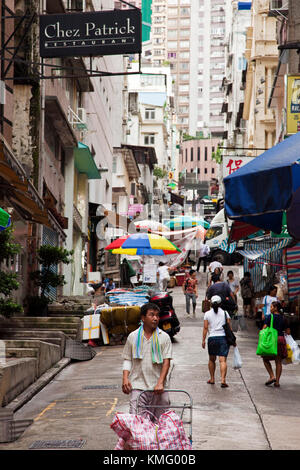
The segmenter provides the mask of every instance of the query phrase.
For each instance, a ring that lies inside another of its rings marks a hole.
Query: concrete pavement
[[[185,300],[180,287],[173,288],[174,305],[181,323],[181,331],[176,337],[173,345],[174,365],[170,387],[187,391],[193,398],[193,413],[192,430],[194,450],[295,450],[300,448],[299,426],[300,420],[299,394],[300,390],[300,365],[284,365],[280,389],[263,385],[268,377],[261,359],[255,354],[257,343],[258,331],[253,321],[247,321],[248,330],[237,332],[238,345],[243,361],[243,368],[238,371],[232,369],[233,352],[229,353],[227,382],[230,388],[221,389],[218,363],[215,385],[208,385],[208,349],[202,350],[202,337],[203,315],[201,311],[201,303],[205,290],[205,274],[199,273],[200,288],[196,319],[184,319]],[[0,445],[0,450],[28,450],[36,445],[37,441],[68,440],[82,440],[82,450],[112,450],[118,438],[109,427],[115,413],[128,410],[128,397],[121,392],[122,361],[121,356],[123,346],[96,347],[97,354],[93,360],[69,364],[27,403],[14,414],[16,419],[34,419],[34,422],[16,442]],[[181,397],[177,393],[174,401],[181,401]]]

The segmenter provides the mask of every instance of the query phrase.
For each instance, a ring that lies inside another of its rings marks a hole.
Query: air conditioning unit
[[[77,108],[77,114],[78,120],[76,123],[76,127],[79,129],[86,129],[87,127],[87,117],[85,108]]]

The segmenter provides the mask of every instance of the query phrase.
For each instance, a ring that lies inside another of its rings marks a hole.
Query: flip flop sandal
[[[267,386],[271,385],[276,382],[276,379],[272,379],[268,381],[264,384]]]
[[[216,383],[214,381],[213,383],[210,379],[209,381],[208,379],[207,384],[211,384],[212,385]]]
[[[280,384],[274,383],[274,387],[280,387]]]
[[[227,383],[222,383],[221,386],[221,388],[225,388],[229,387]]]

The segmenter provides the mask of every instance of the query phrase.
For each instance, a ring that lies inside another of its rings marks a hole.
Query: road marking
[[[52,402],[34,419],[34,421],[38,421],[46,412],[53,408],[56,404],[56,402]]]
[[[117,404],[118,400],[116,397],[114,400],[114,402],[111,408],[106,414],[106,416],[109,416],[114,410]]]

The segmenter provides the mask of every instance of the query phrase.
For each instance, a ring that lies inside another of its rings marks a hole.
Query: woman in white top
[[[278,300],[277,295],[276,297],[277,292],[277,288],[276,286],[272,286],[269,290],[269,294],[267,295],[263,298],[263,302],[260,306],[261,309],[262,307],[262,320],[265,320],[268,315],[271,315],[270,307],[271,307],[272,302],[277,302]]]
[[[215,382],[216,356],[219,356],[221,380],[221,387],[224,388],[229,386],[226,382],[227,366],[227,358],[229,350],[229,346],[227,342],[223,326],[226,322],[230,324],[230,318],[229,314],[220,308],[221,300],[220,296],[215,295],[211,299],[212,308],[204,314],[204,318],[203,337],[202,346],[204,350],[207,333],[209,333],[208,340],[208,348],[209,360],[208,367],[210,375],[210,378],[207,383],[210,384],[214,384]]]

